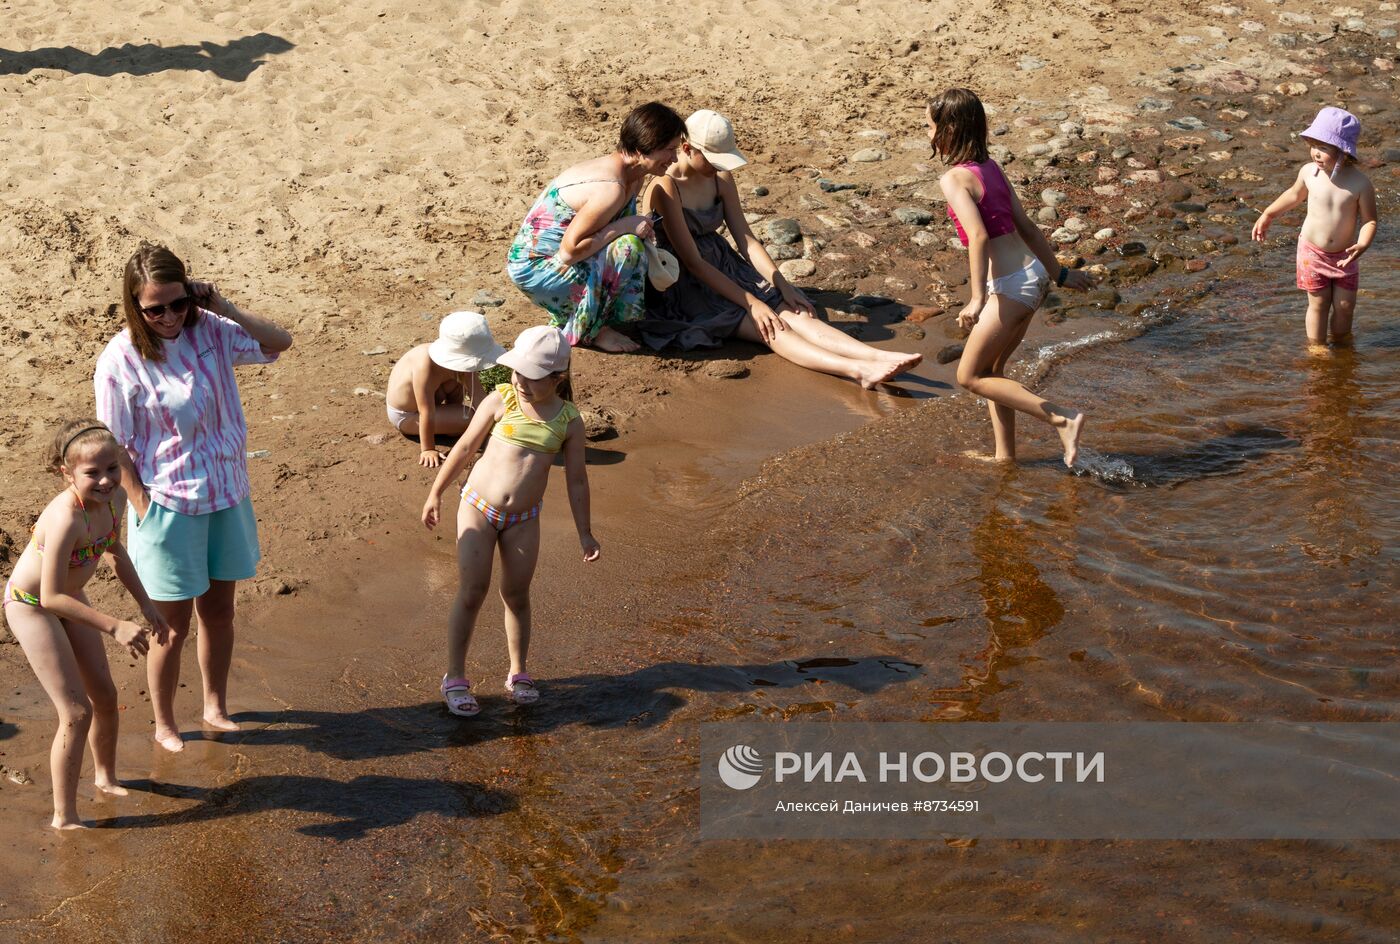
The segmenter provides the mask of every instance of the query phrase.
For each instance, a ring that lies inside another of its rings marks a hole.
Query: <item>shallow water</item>
[[[985,721],[989,720],[1400,721],[1400,633],[1395,621],[1400,502],[1393,488],[1400,455],[1399,279],[1395,247],[1381,245],[1368,256],[1354,350],[1308,351],[1301,296],[1289,284],[1223,279],[1201,297],[1169,301],[1074,345],[1025,350],[1016,369],[1049,397],[1090,412],[1085,457],[1072,475],[1060,464],[1050,430],[1021,420],[1021,464],[1007,467],[983,459],[991,435],[983,407],[968,397],[931,403],[842,437],[841,444],[797,450],[767,465],[715,536],[730,547],[716,603],[723,654],[785,666],[804,683],[769,687],[759,678],[697,719]],[[1395,843],[950,842],[944,849],[925,843],[685,842],[623,878],[615,898],[635,908],[605,913],[591,940],[929,940],[1242,939],[1393,940],[1400,921]],[[1280,253],[1263,258],[1269,275],[1289,270]]]
[[[784,374],[739,417],[712,415],[699,395],[670,410],[669,422],[594,449],[595,520],[635,522],[626,536],[603,529],[608,567],[636,578],[596,590],[578,557],[560,481],[547,498],[533,665],[550,697],[529,712],[508,708],[499,692],[499,604],[488,602],[471,655],[485,710],[468,726],[446,715],[435,698],[443,609],[456,585],[450,539],[426,538],[403,522],[368,525],[315,590],[249,607],[234,680],[239,736],[192,741],[178,760],[151,754],[139,721],[123,728],[124,770],[155,758],[130,799],[82,802],[101,829],[79,841],[57,840],[38,827],[9,833],[0,865],[0,940],[71,940],[84,933],[118,941],[328,940],[775,941],[1392,940],[1400,921],[1398,843],[1244,842],[698,842],[697,723],[738,719],[822,723],[845,720],[1396,720],[1400,707],[1394,584],[1400,511],[1393,490],[1400,397],[1397,253],[1383,244],[1370,253],[1355,352],[1307,353],[1297,292],[1231,277],[1199,299],[1157,282],[1167,302],[1071,344],[1027,345],[1016,368],[1047,395],[1090,411],[1084,467],[1073,475],[1060,464],[1050,430],[1025,423],[1018,467],[988,462],[985,407],[939,388],[931,399],[874,397],[814,376]],[[18,725],[28,766],[40,765],[49,711],[34,692],[6,721]],[[48,797],[44,786],[4,793],[15,822],[42,822]],[[1281,250],[1265,271],[1287,269]]]

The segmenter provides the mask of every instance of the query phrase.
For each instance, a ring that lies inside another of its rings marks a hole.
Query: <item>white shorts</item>
[[[410,420],[417,422],[419,418],[419,412],[402,411],[389,405],[386,400],[386,411],[388,419],[395,429],[406,435],[416,435],[416,433],[408,433],[403,429],[403,424]],[[453,404],[449,405],[442,405],[438,407],[439,413],[459,407],[463,410],[464,419],[470,421],[473,412],[471,407],[464,404]]]
[[[999,295],[1019,303],[1033,310],[1039,307],[1048,293],[1051,281],[1049,276],[1039,259],[1035,259],[1023,269],[996,279],[988,278],[987,285],[989,294]]]

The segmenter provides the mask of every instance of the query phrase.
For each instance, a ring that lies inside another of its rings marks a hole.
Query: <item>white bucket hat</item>
[[[494,340],[484,315],[474,311],[458,311],[447,315],[440,324],[439,338],[430,344],[428,353],[432,361],[447,369],[462,372],[475,372],[491,366],[498,362],[505,349]]]
[[[733,125],[728,119],[713,110],[702,109],[691,115],[686,122],[686,137],[690,144],[699,149],[709,163],[720,170],[731,171],[748,164],[748,160],[736,147]]]

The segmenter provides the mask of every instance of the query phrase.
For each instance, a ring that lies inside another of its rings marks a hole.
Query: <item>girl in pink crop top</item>
[[[955,165],[968,169],[982,185],[983,196],[976,202],[990,240],[1014,232],[1016,228],[1010,189],[1003,172],[996,162],[989,158],[979,163],[970,161]],[[968,237],[950,204],[946,213],[953,222],[962,245],[968,246]]]
[[[968,248],[970,300],[957,317],[959,325],[970,332],[958,365],[957,380],[961,386],[989,402],[997,460],[1015,460],[1015,410],[1054,427],[1060,439],[1066,466],[1074,467],[1085,416],[1077,410],[1042,399],[1005,375],[1005,366],[1025,335],[1029,320],[1044,301],[1054,272],[1057,285],[1080,289],[1092,284],[1086,274],[1061,267],[1047,238],[1026,215],[999,165],[989,157],[985,112],[979,98],[970,90],[953,88],[929,103],[927,114],[930,140],[936,155],[952,166],[939,180],[961,243]]]

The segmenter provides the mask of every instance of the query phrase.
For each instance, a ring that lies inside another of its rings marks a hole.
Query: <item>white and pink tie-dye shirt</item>
[[[208,514],[235,506],[250,494],[246,457],[246,425],[233,369],[237,365],[270,363],[275,360],[241,325],[203,310],[196,324],[186,327],[176,339],[163,341],[164,361],[148,361],[138,353],[125,329],[111,340],[98,359],[95,378],[97,415],[129,453],[153,501],[165,508],[186,515]]]

